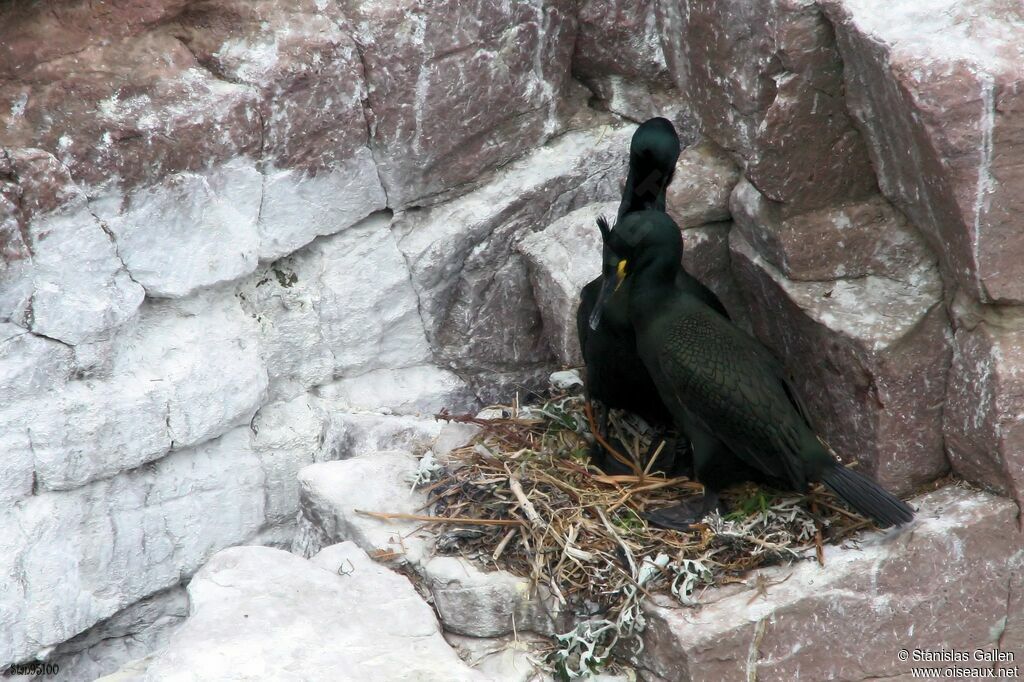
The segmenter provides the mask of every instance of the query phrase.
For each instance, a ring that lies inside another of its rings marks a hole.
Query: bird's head
[[[608,224],[602,217],[598,222],[604,241],[603,284],[590,319],[590,327],[596,330],[605,303],[626,279],[638,272],[660,264],[669,277],[675,278],[675,269],[680,267],[682,255],[682,240],[679,228],[675,221],[664,212],[649,210],[625,214],[612,229],[608,229]]]

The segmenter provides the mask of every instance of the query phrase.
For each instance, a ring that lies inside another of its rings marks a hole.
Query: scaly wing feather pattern
[[[696,416],[738,456],[750,465],[770,476],[787,479],[799,490],[806,485],[806,474],[800,451],[806,425],[788,398],[784,385],[777,372],[760,353],[752,351],[749,339],[712,311],[689,306],[682,314],[667,315],[664,325],[660,327],[657,353],[659,386],[670,387],[669,394],[679,403],[675,409],[687,409]]]

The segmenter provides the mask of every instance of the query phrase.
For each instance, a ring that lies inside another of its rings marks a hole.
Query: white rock
[[[8,402],[27,396],[39,394],[67,380],[75,369],[75,350],[65,344],[33,334],[21,327],[7,322],[0,322],[0,392]]]
[[[414,366],[432,360],[418,311],[419,304],[409,279],[409,271],[389,229],[389,217],[379,213],[337,235],[319,239],[300,252],[259,272],[240,288],[248,309],[260,323],[260,347],[270,371],[273,397],[287,400],[308,388],[339,377],[357,375],[377,369]]]
[[[186,300],[154,302],[144,306],[137,319],[113,342],[110,376],[101,380],[75,381],[55,389],[52,394],[14,402],[0,412],[0,420],[12,430],[27,434],[27,450],[9,452],[14,460],[32,460],[40,488],[52,490],[70,489],[162,457],[171,449],[193,446],[249,421],[264,396],[267,378],[258,354],[252,321],[244,315],[236,300],[228,291],[210,292]]]
[[[0,666],[31,659],[145,596],[180,583],[215,551],[240,542],[258,530],[264,521],[264,480],[259,461],[250,448],[248,427],[242,427],[199,447],[173,454],[151,465],[69,491],[44,492],[0,511],[0,633]]]
[[[323,459],[323,447],[326,435],[328,416],[315,400],[304,395],[287,402],[272,403],[261,408],[252,421],[252,446],[260,461],[265,476],[266,518],[268,524],[278,524],[294,522],[298,511],[298,473],[303,467]]]
[[[331,414],[324,449],[328,460],[345,459],[381,450],[404,450],[418,455],[430,448],[441,431],[443,424],[435,419],[409,416],[342,412],[329,401],[323,401],[322,406]]]
[[[468,423],[449,422],[444,425],[430,449],[437,460],[443,463],[447,462],[447,455],[456,449],[462,447],[470,442],[482,429],[479,425]]]
[[[274,260],[293,252],[319,236],[337,233],[355,224],[369,215],[386,207],[386,199],[370,149],[363,147],[352,156],[313,177],[297,169],[267,169],[262,205],[258,223],[260,260]]]
[[[47,660],[59,666],[61,672],[49,678],[65,682],[97,678],[116,671],[130,662],[144,657],[165,646],[174,630],[187,618],[189,605],[187,593],[183,587],[174,587],[132,604],[108,619],[94,626],[85,632],[58,646]]]
[[[188,587],[192,606],[190,619],[175,633],[168,648],[153,657],[143,680],[223,680],[326,679],[347,682],[374,680],[466,681],[486,679],[463,664],[444,640],[431,610],[406,579],[376,564],[354,546],[347,544],[339,548],[331,548],[315,561],[308,561],[282,551],[255,547],[238,547],[219,552],[195,577]]]
[[[54,212],[34,218],[30,224],[34,247],[30,266],[22,274],[22,282],[31,281],[31,286],[22,289],[24,296],[20,297],[0,293],[0,299],[14,308],[0,311],[0,316],[42,335],[70,344],[75,344],[90,340],[104,332],[120,325],[130,318],[143,301],[144,289],[132,280],[119,259],[114,243],[91,213],[83,196]]]
[[[177,173],[166,177],[158,184],[138,189],[126,197],[95,201],[93,206],[115,237],[118,251],[133,279],[144,287],[148,295],[159,297],[183,297],[202,287],[236,279],[256,269],[258,240],[256,225],[260,210],[263,178],[250,159],[237,159],[205,173]]]
[[[583,381],[578,370],[566,370],[552,373],[549,378],[550,385],[558,390],[568,390],[577,387],[583,387]]]
[[[445,408],[453,412],[467,412],[474,406],[475,397],[465,382],[453,373],[433,365],[422,365],[406,368],[376,370],[319,387],[317,391],[320,396],[331,400],[349,411],[372,411],[403,415],[415,415],[432,416]]]
[[[542,230],[525,236],[516,247],[527,259],[532,287],[539,306],[544,325],[545,334],[560,362],[565,365],[581,365],[582,361],[576,327],[576,313],[581,289],[589,282],[601,274],[602,242],[596,219],[603,214],[613,224],[618,208],[618,201],[584,206],[553,222]]]
[[[445,638],[467,664],[484,674],[490,679],[505,682],[553,682],[554,678],[544,672],[536,662],[543,659],[545,650],[550,647],[550,640],[518,631],[514,637],[492,638],[469,637],[445,632]]]
[[[529,578],[516,576],[506,571],[484,571],[462,557],[437,556],[425,564],[423,571],[439,617],[447,630],[460,634],[477,637],[495,637],[512,633],[516,630],[550,634],[570,629],[572,625],[558,603],[545,588],[532,589]]]
[[[361,514],[356,511],[413,514],[422,513],[427,501],[426,493],[412,489],[411,481],[418,468],[418,458],[407,452],[384,450],[341,461],[316,463],[299,471],[300,503],[299,535],[294,549],[307,557],[326,546],[349,539],[368,552],[380,551],[397,552],[402,560],[417,566],[423,561],[432,544],[428,535],[417,531],[422,524],[414,521],[379,519]]]

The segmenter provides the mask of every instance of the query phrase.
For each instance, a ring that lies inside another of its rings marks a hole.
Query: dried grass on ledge
[[[751,569],[819,556],[821,542],[835,542],[869,524],[843,508],[826,491],[816,490],[809,496],[785,495],[747,484],[722,494],[731,512],[723,518],[715,514],[691,531],[681,532],[650,527],[640,514],[701,493],[701,486],[685,478],[666,479],[664,475],[640,472],[641,476],[607,476],[589,462],[590,430],[582,395],[566,394],[548,397],[542,404],[524,407],[502,406],[487,411],[496,415],[490,419],[444,414],[439,418],[482,426],[482,431],[470,444],[451,453],[428,487],[436,516],[501,522],[497,525],[447,523],[438,540],[438,552],[461,555],[486,567],[503,569],[529,578],[578,615],[578,627],[562,636],[548,660],[564,680],[579,677],[605,666],[613,650],[632,659],[643,649],[640,636],[645,624],[639,603],[644,595],[668,591],[684,604],[698,603],[700,591],[709,586],[739,581]],[[636,462],[648,448],[651,436],[643,422],[613,414],[613,436],[628,447],[628,456]]]

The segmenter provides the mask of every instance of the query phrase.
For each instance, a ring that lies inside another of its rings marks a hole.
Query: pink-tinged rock
[[[1024,234],[1019,227],[1024,205],[1024,10],[1019,4],[991,0],[929,0],[911,3],[878,3],[865,0],[830,0],[822,3],[833,24],[846,67],[848,104],[867,139],[882,189],[932,241],[940,253],[946,274],[979,301],[1024,303],[1024,281],[1018,268],[1024,257]]]
[[[863,200],[809,211],[795,211],[786,205],[771,201],[743,179],[733,191],[730,207],[738,229],[759,254],[792,280],[824,280],[874,275],[898,278],[918,267],[922,262],[934,260],[923,238],[885,198],[877,194]]]
[[[68,168],[72,178],[93,196],[105,191],[126,190],[139,185],[148,185],[172,172],[203,169],[239,155],[255,155],[260,149],[261,131],[256,92],[249,86],[225,82],[201,67],[183,43],[167,35],[148,33],[132,38],[112,39],[53,61],[41,62],[18,79],[0,84],[0,101],[13,103],[0,108],[0,141],[11,146],[38,147],[51,153]]]
[[[1022,634],[1008,629],[1021,623],[1010,611],[1012,578],[1021,571],[1024,545],[1017,523],[1017,506],[1004,498],[951,486],[917,498],[910,503],[919,510],[916,519],[906,528],[866,534],[853,548],[826,546],[824,568],[812,560],[791,566],[763,570],[748,578],[746,590],[716,589],[704,594],[698,608],[682,608],[661,598],[646,608],[648,619],[643,660],[645,667],[666,680],[685,682],[755,679],[761,681],[890,679],[930,663],[900,660],[899,650],[945,651],[1003,650],[1022,660],[1024,649],[1008,647]],[[952,665],[992,667],[990,663],[967,663]]]
[[[584,0],[580,5],[577,16],[578,26],[572,62],[572,74],[581,80],[608,75],[619,75],[631,80],[641,80],[667,87],[672,86],[672,78],[667,68],[658,32],[655,12],[656,0]]]
[[[988,312],[989,320],[961,321],[954,337],[953,361],[944,413],[946,444],[952,466],[959,476],[1024,501],[1024,325],[1015,310],[1001,316],[997,310]]]
[[[5,258],[0,266],[0,318],[38,334],[70,344],[88,341],[122,324],[133,315],[144,297],[143,289],[131,279],[118,255],[115,244],[89,209],[85,194],[72,180],[65,168],[50,154],[38,149],[0,149],[0,201],[10,209],[2,220]]]
[[[55,4],[10,2],[0,8],[0,80],[13,80],[23,77],[38,65],[80,52],[88,47],[102,44],[106,41],[135,35],[174,17],[188,4],[190,0],[132,0],[116,2],[94,2],[90,0],[71,0]]]
[[[227,80],[252,85],[261,95],[260,112],[264,120],[263,159],[278,168],[298,168],[314,172],[346,159],[368,144],[368,130],[364,106],[366,88],[358,52],[338,5],[310,0],[294,0],[253,2],[206,0],[192,3],[169,30],[187,45],[201,64]]]
[[[829,205],[838,200],[861,196],[873,189],[875,182],[864,144],[846,112],[843,89],[843,66],[836,49],[832,29],[812,0],[762,0],[753,4],[742,0],[668,0],[658,5],[659,26],[667,62],[680,90],[687,96],[704,132],[729,151],[745,169],[747,177],[770,199],[807,208]]]
[[[416,3],[406,0],[345,0],[342,5],[361,53],[368,85],[372,144],[390,206],[397,209],[415,204],[460,185],[479,185],[481,174],[514,158],[549,138],[562,127],[559,109],[568,79],[575,28],[575,3],[568,0],[540,0],[511,3],[487,0]]]
[[[780,357],[792,372],[815,429],[844,460],[858,462],[863,471],[894,492],[907,492],[943,473],[949,467],[943,449],[941,418],[951,351],[949,323],[942,303],[942,285],[935,264],[926,261],[896,278],[878,275],[818,282],[792,282],[756,252],[737,229],[730,236],[732,266],[748,304],[754,332]]]
[[[683,229],[710,223],[730,220],[729,196],[740,177],[739,170],[726,153],[710,140],[704,140],[683,150],[677,163],[673,179],[668,188],[666,199],[666,210]]]
[[[399,247],[408,263],[420,310],[436,359],[469,381],[483,401],[507,400],[517,385],[542,386],[555,360],[543,332],[541,314],[531,289],[526,260],[514,247],[516,241],[583,205],[617,199],[626,173],[629,140],[634,126],[602,126],[566,134],[498,172],[490,184],[439,206],[396,214],[394,225]]]
[[[731,265],[729,245],[729,234],[732,228],[732,222],[719,222],[682,229],[683,249],[682,265],[686,271],[716,295],[733,321],[745,329],[750,330],[750,322],[745,299],[737,284]]]
[[[696,139],[696,126],[686,101],[676,88],[667,67],[657,29],[655,0],[587,0],[581,3],[577,16],[579,24],[572,61],[572,75],[592,91],[597,101],[591,104],[639,122],[658,115],[674,121],[684,143]]]

